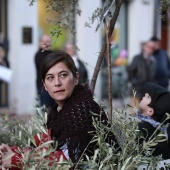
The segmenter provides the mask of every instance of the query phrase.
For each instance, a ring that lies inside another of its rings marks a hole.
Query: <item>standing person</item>
[[[7,65],[4,59],[5,57],[5,51],[1,45],[0,46],[0,66],[5,66],[6,68]],[[2,79],[0,79],[0,107],[3,106],[2,99],[2,95],[3,83],[4,83]]]
[[[89,82],[88,81],[88,74],[86,69],[83,63],[79,58],[76,53],[75,46],[74,44],[70,43],[66,43],[65,46],[65,52],[67,52],[73,59],[77,68],[79,75],[79,82],[80,84],[85,83]]]
[[[141,86],[146,82],[150,81],[154,81],[155,71],[156,66],[156,62],[153,56],[152,56],[154,48],[154,46],[153,42],[149,41],[145,43],[144,43],[142,47],[142,53],[134,57],[134,58],[130,66],[128,67],[129,79],[132,85],[132,89],[133,87],[136,92],[137,90],[135,101],[137,107],[139,103],[141,98],[140,93],[137,93],[141,90]]]
[[[35,56],[36,75],[37,75],[36,81],[37,93],[40,100],[40,104],[41,106],[44,105],[48,108],[51,108],[54,104],[55,103],[53,99],[50,96],[47,91],[45,91],[43,87],[43,83],[41,77],[41,64],[43,60],[46,56],[52,52],[51,49],[51,37],[48,35],[42,35],[41,40],[40,38],[39,49],[36,53]]]
[[[141,108],[141,113],[137,112],[137,114],[138,118],[142,121],[138,124],[139,129],[142,133],[144,137],[144,138],[139,139],[141,144],[144,140],[148,141],[151,140],[157,135],[161,132],[165,134],[166,138],[166,140],[158,143],[154,146],[153,147],[154,150],[152,154],[153,156],[157,156],[162,155],[163,160],[164,159],[170,159],[170,145],[169,136],[170,132],[168,131],[169,127],[170,120],[169,119],[165,121],[166,117],[166,113],[170,114],[170,103],[169,105],[170,97],[170,92],[166,89],[159,85],[155,83],[150,82],[146,82],[140,91],[143,96],[142,100],[139,104],[140,110]]]
[[[155,50],[153,54],[158,64],[157,64],[155,77],[155,81],[160,85],[165,88],[168,88],[170,75],[170,60],[168,55],[166,51],[162,49],[161,50],[160,44],[161,44],[159,39],[156,37],[152,37],[151,40],[154,44],[154,48]]]
[[[78,84],[79,74],[72,58],[66,53],[61,51],[57,51],[50,54],[43,60],[42,65],[42,78],[45,88],[53,99],[55,100],[56,104],[50,112],[48,116],[47,126],[51,133],[50,134],[51,138],[58,141],[58,146],[57,151],[62,151],[66,158],[71,160],[75,165],[79,160],[84,152],[89,156],[93,155],[96,145],[97,144],[93,142],[89,143],[91,141],[95,134],[89,133],[95,131],[95,129],[93,125],[93,121],[92,117],[98,118],[97,117],[101,116],[102,122],[106,122],[107,118],[104,112],[101,113],[101,109],[99,105],[94,101],[92,93],[88,86]],[[8,152],[11,154],[11,152],[17,153],[6,145],[1,145],[0,150],[2,151],[2,155],[0,155],[0,163],[3,165],[9,164],[11,163],[16,165],[16,156],[19,156],[15,154],[12,158],[9,157]],[[112,144],[118,147],[117,141],[114,135],[112,134],[108,136],[108,143]],[[22,159],[21,154],[19,158],[18,160]],[[2,157],[8,157],[9,159],[5,159]],[[95,115],[91,114],[95,112]],[[22,169],[21,165],[19,169]]]
[[[0,46],[0,65],[4,66],[8,66],[7,65],[4,58],[5,58],[5,51],[1,45]]]

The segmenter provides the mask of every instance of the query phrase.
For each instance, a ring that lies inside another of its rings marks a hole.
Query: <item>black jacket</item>
[[[132,62],[129,66],[128,68],[129,80],[132,84],[132,87],[135,88],[136,91],[141,91],[141,87],[144,83],[150,81],[148,82],[153,82],[154,80],[155,75],[156,63],[155,59],[151,56],[146,60],[143,55],[144,54],[140,54],[140,55],[135,56]]]
[[[153,156],[157,156],[162,154],[162,158],[165,159],[170,159],[170,143],[167,141],[162,142],[158,143],[155,147],[155,149],[153,153]],[[151,136],[152,136],[156,129],[157,128],[153,127],[150,123],[146,122],[140,122],[138,126],[140,131],[141,131],[143,135],[146,139],[147,142]],[[158,130],[153,137],[159,133],[161,132]],[[141,138],[140,142],[142,143],[143,141]]]
[[[86,69],[83,63],[80,59],[78,59],[79,67],[78,69],[77,67],[77,69],[79,73],[79,84],[86,83],[88,82],[88,74]]]
[[[155,50],[154,56],[158,64],[157,63],[155,78],[156,82],[160,85],[166,88],[168,87],[170,76],[170,60],[168,55],[167,52],[161,49],[156,51]]]
[[[46,56],[52,52],[53,51],[43,51],[42,53],[42,49],[39,49],[35,55],[35,59],[36,73],[37,77],[36,75],[36,83],[37,89],[41,89],[43,86],[42,80],[41,77],[41,64],[43,60]]]

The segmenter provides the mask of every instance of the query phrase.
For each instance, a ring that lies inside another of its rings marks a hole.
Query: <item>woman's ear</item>
[[[75,83],[77,85],[79,81],[79,74],[80,73],[76,72]]]
[[[46,87],[45,82],[42,80],[45,90],[48,91]]]

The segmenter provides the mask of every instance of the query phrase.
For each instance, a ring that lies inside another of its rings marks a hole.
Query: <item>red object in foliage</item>
[[[12,160],[11,164],[16,166],[18,167],[13,167],[9,169],[13,170],[17,170],[22,169],[22,161],[21,163],[22,156],[19,152],[19,150],[21,150],[21,149],[18,148],[20,147],[14,146],[9,148],[11,148],[11,150],[16,154],[12,157],[11,161]],[[41,141],[38,136],[39,135],[35,135],[34,137],[36,145],[36,147],[40,146],[42,144],[51,140],[51,130],[48,130],[48,134],[42,133],[41,137]],[[47,159],[52,160],[56,160],[57,163],[59,161],[61,156],[63,157],[63,160],[67,160],[67,159],[61,150],[56,150],[56,151],[51,153]],[[32,150],[28,148],[23,150],[22,151],[22,153],[24,153],[28,151],[30,151]],[[43,149],[47,149],[48,151],[48,148],[46,147],[42,147],[41,150]],[[53,163],[52,161],[49,165],[51,166]],[[36,161],[39,162],[39,160]]]

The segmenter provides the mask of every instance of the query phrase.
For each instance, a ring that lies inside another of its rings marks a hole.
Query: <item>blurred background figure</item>
[[[64,49],[65,51],[66,52],[72,57],[78,70],[79,74],[79,84],[86,83],[88,82],[88,74],[86,68],[84,64],[80,59],[76,53],[76,49],[74,44],[69,42],[68,41],[65,45]]]
[[[0,46],[0,66],[4,66],[7,67],[7,62],[5,60],[5,51],[3,47],[2,46],[1,44]],[[3,85],[7,83],[5,82],[1,79],[0,80],[0,107],[4,105],[3,103],[4,103],[2,100],[2,99]]]
[[[42,35],[42,37],[40,39],[39,48],[35,55],[35,59],[36,75],[36,84],[38,99],[40,100],[40,104],[41,106],[45,105],[49,110],[52,107],[55,102],[50,96],[46,90],[44,88],[41,76],[41,64],[43,60],[46,56],[52,52],[51,49],[51,37],[48,35]]]
[[[5,61],[5,51],[1,45],[0,46],[0,65],[5,66],[7,66],[7,63]]]
[[[170,60],[168,55],[166,51],[162,49],[161,48],[161,44],[160,39],[159,39],[156,37],[152,37],[151,40],[154,44],[154,51],[153,55],[157,62],[155,77],[155,81],[160,85],[165,88],[168,88],[170,75]]]
[[[137,92],[135,98],[134,100],[133,96],[134,97],[132,93],[131,103],[134,107],[134,101],[136,106],[138,109],[139,103],[140,101],[142,96],[138,92],[141,91],[141,88],[144,83],[150,81],[148,82],[152,82],[154,81],[156,66],[156,61],[153,56],[154,48],[154,44],[152,41],[148,41],[148,42],[142,44],[142,53],[134,57],[132,62],[129,66],[128,68],[129,80],[131,82],[132,88],[133,89]]]

